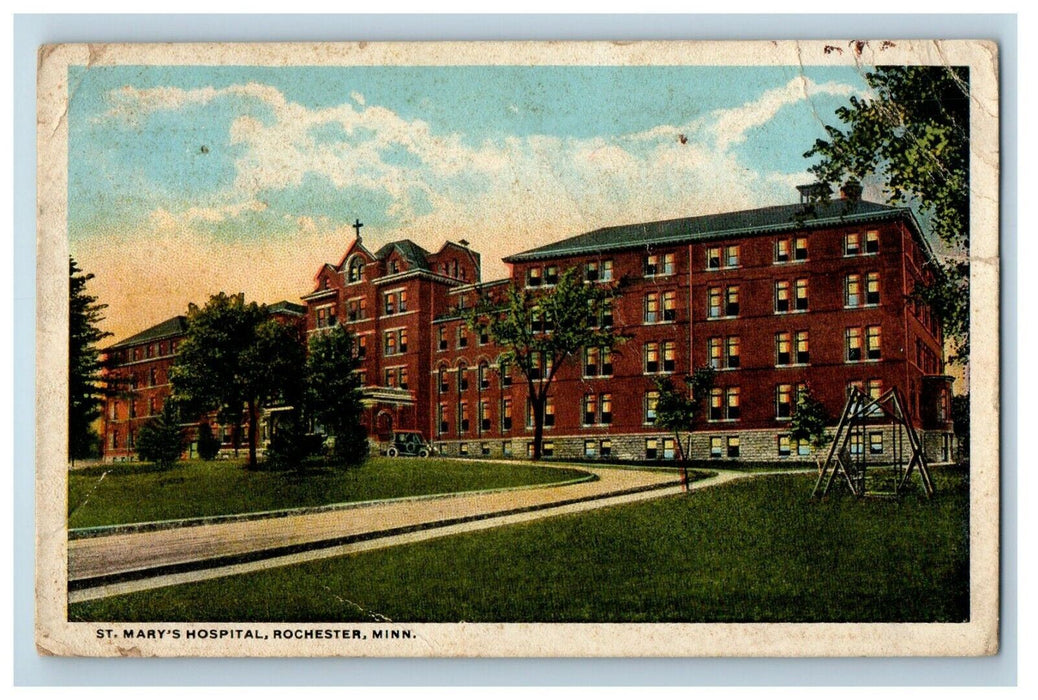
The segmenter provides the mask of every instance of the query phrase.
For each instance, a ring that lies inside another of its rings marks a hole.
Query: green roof
[[[508,263],[597,252],[702,241],[737,236],[758,235],[823,226],[886,220],[904,217],[919,233],[918,225],[910,210],[861,200],[854,201],[839,199],[812,205],[794,204],[708,215],[609,227],[603,228],[504,258]]]
[[[114,349],[172,337],[182,335],[187,331],[187,320],[186,316],[179,315],[162,322],[112,345],[108,349]]]
[[[388,243],[380,248],[375,254],[375,258],[379,260],[385,260],[391,255],[394,249],[399,251],[403,258],[409,262],[414,268],[425,270],[430,270],[427,259],[430,253],[409,239],[404,239]]]
[[[290,302],[286,300],[283,300],[266,306],[268,313],[291,313],[301,315],[305,313],[307,307]]]

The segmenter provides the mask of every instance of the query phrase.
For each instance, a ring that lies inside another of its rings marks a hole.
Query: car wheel
[[[429,451],[426,449],[421,449],[419,452],[419,456],[423,458],[425,458],[429,457]]]
[[[392,457],[397,457],[399,453],[398,449],[395,447],[390,447],[387,451],[387,456]]]

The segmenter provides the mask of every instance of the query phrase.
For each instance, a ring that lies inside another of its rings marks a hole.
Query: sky
[[[508,274],[501,257],[604,226],[705,214],[798,201],[795,186],[811,181],[803,155],[836,119],[834,109],[867,90],[862,76],[853,68],[771,67],[230,67],[95,66],[69,69],[69,223],[71,255],[94,277],[89,288],[108,307],[103,327],[119,339],[180,313],[221,290],[261,302],[295,301],[313,289],[313,277],[324,262],[337,263],[354,236],[353,221],[361,219],[364,244],[371,250],[393,239],[408,238],[434,252],[447,240],[467,239],[482,256],[484,281]]]

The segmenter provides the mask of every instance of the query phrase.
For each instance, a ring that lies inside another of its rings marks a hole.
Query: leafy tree
[[[951,415],[953,423],[953,429],[955,434],[959,440],[960,449],[964,451],[968,458],[970,439],[970,396],[968,393],[963,395],[957,395],[952,397],[951,406]]]
[[[257,466],[257,430],[261,407],[272,403],[299,400],[304,352],[298,330],[267,315],[266,308],[255,303],[246,303],[243,296],[221,293],[211,297],[204,307],[189,305],[187,332],[169,374],[174,396],[181,405],[196,414],[217,410],[221,421],[239,427],[244,420],[247,426],[248,468],[253,469]]]
[[[215,437],[211,426],[208,421],[204,421],[199,424],[198,430],[197,447],[199,457],[204,460],[209,461],[215,458],[219,452],[221,445],[220,440]]]
[[[70,460],[90,456],[98,447],[98,437],[91,424],[99,417],[103,395],[101,372],[102,368],[96,344],[112,334],[98,329],[98,324],[104,319],[103,312],[107,305],[97,303],[97,298],[87,293],[87,283],[95,277],[91,273],[84,274],[75,261],[70,256],[69,305],[69,337],[68,456]]]
[[[184,448],[185,440],[184,432],[179,423],[179,414],[172,401],[167,401],[164,405],[161,414],[139,428],[136,443],[136,448],[139,459],[156,463],[163,466],[168,466],[180,458]]]
[[[342,326],[335,326],[329,330],[316,334],[311,338],[306,363],[306,404],[308,412],[335,437],[333,455],[340,461],[347,464],[356,464],[362,462],[368,454],[367,432],[361,422],[363,407],[361,403],[360,378],[356,371],[360,364],[360,359],[356,356],[354,335]]]
[[[891,204],[917,204],[934,235],[941,241],[948,255],[933,265],[933,280],[915,290],[915,295],[930,305],[955,344],[956,360],[967,361],[969,352],[968,282],[969,214],[969,77],[967,68],[936,66],[882,66],[864,76],[872,94],[863,98],[850,97],[850,104],[835,111],[845,129],[826,126],[828,139],[818,139],[804,157],[822,157],[809,171],[831,187],[851,178],[877,177],[885,184]]]
[[[676,389],[670,378],[656,379],[656,386],[659,393],[654,424],[658,427],[673,432],[678,450],[678,455],[683,464],[683,482],[687,489],[688,481],[687,462],[681,445],[680,430],[692,432],[703,402],[707,398],[715,380],[715,370],[708,366],[695,370],[691,375],[687,375],[684,380],[689,390],[687,394]],[[689,440],[689,459],[691,456],[691,434]]]
[[[799,392],[795,410],[790,421],[790,438],[799,442],[805,441],[812,445],[816,450],[820,449],[827,441],[825,430],[831,419],[823,403],[812,396],[809,389]]]
[[[541,459],[545,404],[557,372],[574,355],[579,356],[585,348],[615,349],[625,338],[611,328],[599,324],[606,306],[616,295],[616,286],[605,284],[586,284],[579,278],[576,267],[562,271],[555,286],[532,290],[511,286],[504,294],[504,298],[483,297],[466,315],[467,325],[480,333],[484,333],[503,350],[502,361],[518,368],[525,379],[534,422],[533,460]]]

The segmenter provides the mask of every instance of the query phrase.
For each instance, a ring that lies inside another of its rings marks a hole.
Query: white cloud
[[[366,105],[365,97],[359,92],[354,91],[350,93],[350,97],[357,103],[362,106]]]
[[[745,141],[748,130],[762,125],[773,119],[781,108],[820,94],[826,94],[846,97],[857,92],[854,88],[848,85],[834,82],[819,84],[804,76],[796,76],[783,86],[766,91],[758,99],[736,108],[715,111],[711,115],[709,130],[713,135],[717,146],[721,151],[728,150],[731,146]]]

